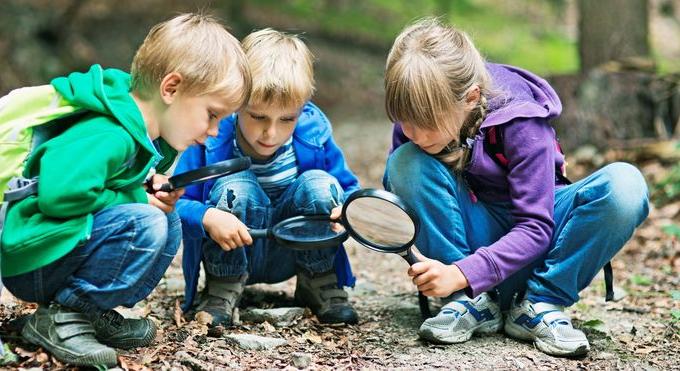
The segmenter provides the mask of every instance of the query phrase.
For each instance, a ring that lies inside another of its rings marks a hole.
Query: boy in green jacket
[[[166,171],[172,164],[177,153],[216,134],[219,120],[241,107],[250,93],[250,75],[245,57],[237,40],[209,15],[184,14],[154,26],[136,53],[130,74],[93,65],[87,73],[75,73],[52,80],[51,85],[61,99],[78,109],[65,131],[36,148],[28,159],[24,174],[31,177],[39,176],[38,193],[11,205],[8,211],[1,240],[3,282],[9,291],[22,300],[39,303],[38,308],[23,329],[22,334],[27,341],[41,346],[63,361],[79,365],[117,365],[116,348],[130,348],[147,345],[155,338],[155,324],[148,319],[126,319],[112,309],[120,305],[130,307],[145,298],[158,283],[177,251],[181,237],[180,221],[173,207],[184,190],[167,193],[158,190],[168,177],[153,175],[153,190],[142,187],[150,173]]]

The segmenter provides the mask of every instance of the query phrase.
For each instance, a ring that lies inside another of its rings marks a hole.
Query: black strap
[[[508,166],[508,163],[504,153],[504,143],[502,126],[492,126],[487,130],[484,141],[484,149],[488,156],[492,158],[500,167],[507,170]],[[610,262],[607,262],[603,268],[605,277],[605,285],[606,291],[605,300],[610,301],[614,299],[613,284],[613,270]],[[573,184],[562,172],[558,167],[555,167],[555,180],[564,184]],[[556,143],[557,149],[562,153],[561,147]]]

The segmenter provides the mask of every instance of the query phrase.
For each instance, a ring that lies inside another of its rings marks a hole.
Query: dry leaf
[[[207,325],[213,322],[213,317],[210,313],[203,311],[199,311],[195,316],[195,320],[199,323],[203,325]]]

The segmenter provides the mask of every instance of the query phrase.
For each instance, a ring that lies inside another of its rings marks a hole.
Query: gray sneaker
[[[117,364],[117,355],[115,350],[98,342],[95,337],[95,330],[87,315],[54,303],[48,306],[40,305],[35,313],[31,316],[22,330],[22,336],[28,341],[42,347],[61,361],[75,365],[95,367],[101,364],[111,368]]]
[[[338,288],[337,281],[337,277],[334,271],[312,274],[304,272],[298,272],[295,294],[295,298],[297,302],[311,309],[321,323],[337,323],[356,324],[358,321],[358,315],[348,300],[348,294],[342,288]]]
[[[202,294],[199,304],[196,309],[196,313],[202,311],[209,313],[212,317],[211,326],[231,326],[233,318],[233,310],[237,305],[242,295],[244,289],[247,276],[225,278],[221,278],[208,275],[207,279],[206,288]]]
[[[129,349],[146,346],[152,343],[156,336],[156,327],[153,321],[146,318],[137,319],[125,318],[120,314],[114,310],[109,310],[98,316],[90,316],[95,332],[96,339],[107,346],[124,349]]]
[[[589,343],[584,333],[574,328],[569,317],[563,311],[565,307],[547,303],[531,303],[525,299],[519,304],[514,306],[508,313],[504,328],[506,333],[512,337],[523,340],[533,341],[537,348],[547,354],[557,356],[576,356],[585,355],[589,350]]]
[[[443,306],[437,316],[425,320],[419,330],[419,337],[432,342],[450,344],[468,341],[476,333],[495,333],[502,327],[502,316],[498,304],[491,299],[487,293],[483,293],[472,300],[463,293],[459,293],[454,296],[452,301]]]

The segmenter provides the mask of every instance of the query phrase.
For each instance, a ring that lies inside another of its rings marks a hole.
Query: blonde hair
[[[435,18],[425,18],[405,28],[397,37],[389,53],[386,64],[385,79],[386,98],[385,105],[388,117],[394,122],[406,122],[417,127],[451,134],[455,138],[437,157],[460,174],[467,164],[471,152],[466,140],[474,138],[486,114],[487,98],[491,92],[491,79],[482,57],[467,34],[441,22]],[[476,85],[482,93],[478,103],[463,123],[451,122],[452,112],[463,109],[467,95]]]
[[[180,85],[180,93],[190,95],[221,94],[232,103],[242,106],[246,102],[251,90],[251,75],[245,55],[237,39],[230,34],[216,19],[209,15],[188,13],[179,15],[153,27],[137,51],[132,63],[131,72],[132,77],[131,90],[144,99],[150,99],[165,76],[173,72],[179,73],[183,79]]]
[[[301,105],[312,98],[314,90],[313,63],[313,56],[305,44],[297,36],[267,28],[251,33],[243,39],[242,44],[249,63],[253,78],[253,87],[249,102],[256,103],[277,104],[282,106],[293,105]]]

